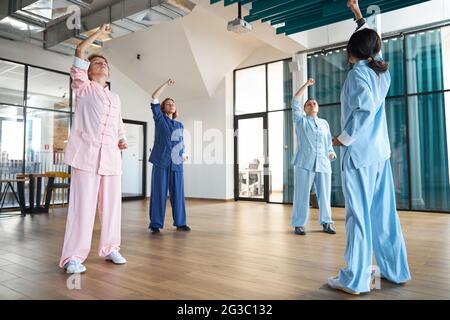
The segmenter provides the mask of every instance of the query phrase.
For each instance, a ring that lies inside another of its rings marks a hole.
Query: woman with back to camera
[[[355,15],[358,28],[347,43],[348,61],[354,65],[343,86],[341,96],[341,122],[342,132],[334,141],[334,145],[341,146],[342,176],[343,191],[345,198],[346,222],[346,244],[345,259],[347,266],[339,271],[339,275],[328,279],[328,286],[353,294],[369,292],[372,278],[372,254],[374,253],[381,276],[391,282],[398,284],[405,283],[411,279],[407,258],[406,248],[396,207],[395,192],[390,161],[391,153],[385,111],[385,101],[391,82],[388,64],[383,61],[381,54],[381,39],[377,32],[368,27],[361,13],[357,0],[349,0],[347,4]]]

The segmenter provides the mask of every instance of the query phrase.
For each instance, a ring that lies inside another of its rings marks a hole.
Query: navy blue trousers
[[[170,166],[167,168],[163,168],[153,165],[151,183],[151,191],[149,211],[150,219],[150,228],[163,228],[165,216],[167,196],[169,191],[170,200],[172,208],[173,221],[173,225],[178,227],[186,225],[186,214],[184,194],[184,184],[183,171],[172,171]]]

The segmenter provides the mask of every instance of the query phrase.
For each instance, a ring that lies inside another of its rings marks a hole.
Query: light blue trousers
[[[355,169],[350,160],[344,156],[342,178],[346,212],[346,244],[345,259],[347,267],[340,270],[339,275],[340,282],[346,287],[354,291],[363,292],[370,292],[370,287],[372,268],[372,257],[374,253],[379,270],[386,279],[395,283],[402,283],[411,279],[407,258],[407,253],[399,219],[396,210],[395,193],[390,161],[387,160],[371,166]]]
[[[309,215],[310,192],[313,182],[315,182],[316,192],[319,205],[319,224],[332,223],[331,202],[330,194],[331,192],[331,173],[314,172],[295,166],[294,171],[294,195],[292,215],[292,226],[297,227],[303,227],[308,223]]]

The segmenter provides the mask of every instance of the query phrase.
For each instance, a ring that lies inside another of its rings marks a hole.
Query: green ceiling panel
[[[282,1],[278,0],[223,0],[225,6],[231,5],[239,3],[243,5],[251,3],[251,8],[249,14],[243,18],[249,22],[261,20],[263,22],[270,22],[272,25],[285,24],[277,28],[277,34],[291,34],[304,31],[345,20],[352,18],[352,13],[348,10],[345,0],[286,0]],[[388,12],[431,0],[359,0],[360,6],[364,13],[370,5],[378,5],[382,13]],[[221,0],[210,0],[211,4],[222,2]]]

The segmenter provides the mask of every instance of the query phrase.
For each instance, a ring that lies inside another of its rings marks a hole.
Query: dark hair
[[[167,98],[165,99],[161,102],[160,107],[161,111],[164,113],[165,104],[167,101],[171,101],[175,103],[175,101],[171,98]],[[172,120],[173,119],[177,118],[178,114],[176,110],[175,112],[172,116]]]
[[[389,70],[389,64],[385,62],[380,60],[376,60],[375,57],[381,50],[381,38],[375,30],[369,29],[368,28],[355,32],[350,39],[347,45],[347,50],[348,58],[352,56],[360,60],[369,60],[368,66],[377,73],[377,75],[384,73]]]
[[[94,54],[96,53],[92,54],[88,57],[88,61],[91,62],[92,62],[92,60],[96,58],[100,58],[104,60],[108,66],[108,73],[110,73],[109,63],[106,57],[100,54]],[[89,72],[88,71],[88,76],[91,81],[92,79],[90,77]],[[90,66],[89,67],[90,69]]]
[[[310,98],[306,100],[303,106],[304,109],[308,103],[308,102],[312,101],[316,101],[317,103],[317,100],[313,98]]]

